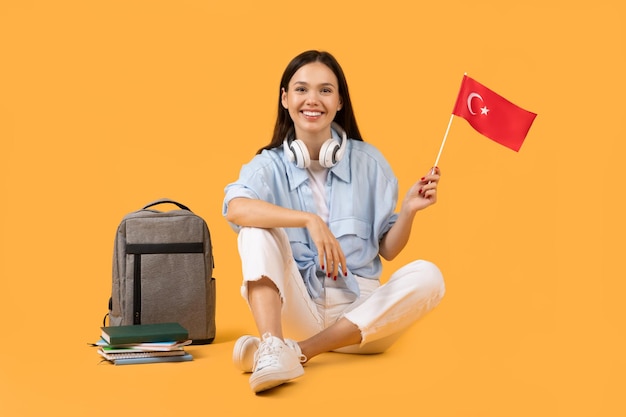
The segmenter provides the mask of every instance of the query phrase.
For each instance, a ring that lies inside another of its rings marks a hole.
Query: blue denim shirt
[[[329,228],[338,240],[345,254],[348,271],[348,277],[338,277],[337,282],[358,297],[359,291],[354,275],[377,280],[383,270],[379,252],[379,242],[397,219],[395,212],[398,194],[397,179],[387,161],[375,147],[362,141],[348,140],[346,152],[342,160],[328,171],[326,186],[326,197],[329,204]],[[273,204],[292,209],[316,213],[316,207],[307,170],[298,168],[286,158],[283,147],[263,151],[242,167],[238,180],[226,186],[222,213],[226,215],[229,201],[234,198],[241,197],[263,200]],[[294,257],[310,295],[314,299],[321,295],[325,276],[321,269],[317,250],[306,228],[284,228],[289,238]],[[237,225],[231,224],[235,232],[240,229]],[[333,136],[339,139],[337,133],[333,130]]]

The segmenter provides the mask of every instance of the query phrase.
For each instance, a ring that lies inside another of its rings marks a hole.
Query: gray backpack
[[[203,219],[191,212],[189,208],[173,200],[161,199],[148,204],[140,210],[127,214],[119,225],[114,243],[112,295],[109,301],[109,326],[177,322],[187,329],[194,344],[209,344],[215,339],[216,287],[212,275],[214,264],[209,229]],[[150,208],[163,203],[175,204],[179,209],[161,212]]]

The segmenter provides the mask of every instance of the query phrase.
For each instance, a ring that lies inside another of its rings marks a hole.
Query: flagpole
[[[450,117],[449,122],[442,141],[439,151],[432,169],[430,174],[434,173],[435,169],[438,165],[447,137],[449,133],[454,116],[453,112]],[[464,82],[466,75],[467,77],[467,72],[466,73],[465,71],[463,80]],[[463,86],[463,82],[462,81],[461,87]]]
[[[446,130],[435,162],[433,166],[433,173],[435,168],[436,167],[438,166],[441,155],[451,126],[451,124],[453,120],[454,114],[451,114],[448,125]]]

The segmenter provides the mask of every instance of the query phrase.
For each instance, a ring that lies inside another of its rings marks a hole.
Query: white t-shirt
[[[317,213],[325,223],[328,223],[329,215],[329,210],[326,195],[326,182],[329,169],[324,167],[316,160],[311,160],[310,166],[306,170],[311,181],[310,182],[313,195],[317,209]]]

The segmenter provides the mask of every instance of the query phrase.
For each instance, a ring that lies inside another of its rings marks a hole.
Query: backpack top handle
[[[170,203],[175,205],[179,207],[180,209],[190,211],[191,213],[191,210],[186,206],[173,200],[167,198],[163,198],[152,202],[143,207],[142,210],[144,210],[156,205],[161,204]]]

